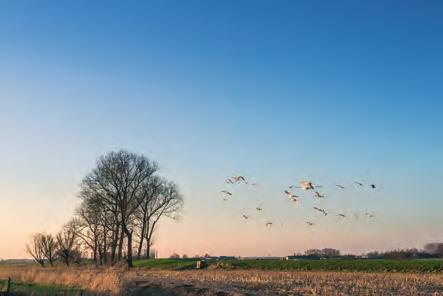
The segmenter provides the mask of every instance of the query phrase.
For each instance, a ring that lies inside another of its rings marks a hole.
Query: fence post
[[[8,278],[6,290],[6,295],[9,295],[10,291],[11,278],[9,276]]]

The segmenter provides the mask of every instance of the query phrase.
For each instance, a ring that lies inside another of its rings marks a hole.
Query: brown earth
[[[381,273],[350,273],[328,272],[298,272],[276,271],[194,271],[137,271],[131,274],[131,280],[124,290],[127,295],[443,295],[443,274],[403,274]]]
[[[14,267],[0,266],[0,278],[11,277],[15,280],[30,282],[60,284],[81,287],[88,291],[93,291],[98,295],[157,295],[161,296],[172,295],[304,295],[437,295],[443,295],[443,273],[433,274],[370,273],[330,272],[263,271],[253,270],[198,270],[174,271],[143,269],[136,269],[129,271],[122,269],[83,268],[79,267],[63,268]]]

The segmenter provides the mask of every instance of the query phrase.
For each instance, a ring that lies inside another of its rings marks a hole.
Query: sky
[[[332,247],[354,253],[409,247],[422,247],[426,242],[443,241],[443,197],[441,192],[443,137],[443,4],[439,1],[111,1],[22,1],[2,0],[0,7],[0,258],[25,258],[24,246],[32,234],[40,231],[55,232],[70,219],[79,203],[78,193],[80,180],[93,168],[98,157],[111,150],[125,149],[143,154],[159,163],[161,175],[177,183],[185,199],[180,221],[163,221],[155,237],[155,247],[162,257],[172,253],[256,256],[292,254],[310,248]],[[286,199],[283,189],[306,178],[324,186],[325,200],[317,201],[309,194],[303,192],[298,209]],[[227,187],[223,180],[236,174],[242,174],[259,185]],[[343,220],[333,215],[325,217],[311,209],[317,205],[335,213],[344,212],[350,217]],[[377,184],[377,190],[355,187],[355,180]],[[235,193],[229,202],[223,202],[220,192],[225,188]],[[364,212],[376,214],[374,219],[364,219]],[[346,184],[347,190],[337,190],[336,183]],[[252,215],[248,222],[241,218],[242,213]],[[315,227],[306,226],[306,220],[316,221]],[[257,205],[263,206],[263,213],[254,212]],[[263,225],[269,220],[275,224],[269,229]],[[355,212],[361,219],[350,218]]]

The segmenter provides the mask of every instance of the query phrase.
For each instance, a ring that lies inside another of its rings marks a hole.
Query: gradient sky
[[[164,222],[155,239],[161,257],[172,253],[234,255],[284,255],[313,247],[336,247],[348,252],[420,246],[429,241],[443,241],[443,199],[441,187],[443,176],[443,4],[439,1],[137,1],[5,1],[0,5],[0,258],[24,257],[24,245],[32,233],[43,230],[54,232],[71,217],[80,200],[76,197],[79,182],[93,167],[98,156],[112,149],[125,149],[144,154],[160,163],[161,174],[178,183],[185,197],[185,207],[180,221]],[[369,211],[377,215],[376,219],[342,221],[337,217],[323,217],[312,210],[313,197],[303,196],[300,207],[296,208],[284,198],[281,190],[303,178],[309,178],[324,185],[327,198],[318,205],[334,211],[341,210],[349,214]],[[219,191],[225,188],[224,178],[240,172],[260,184],[257,188],[234,188],[235,194],[229,204],[222,201]],[[354,188],[341,193],[333,187],[336,182],[350,184],[355,180],[376,183],[380,188],[373,192]],[[253,210],[259,203],[265,208],[260,217]],[[318,223],[311,229],[303,223],[307,218]],[[249,222],[242,221],[242,213],[254,214]],[[263,226],[268,219],[276,224],[269,230]]]

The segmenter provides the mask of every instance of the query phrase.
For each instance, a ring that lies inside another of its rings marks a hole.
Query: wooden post
[[[8,278],[6,291],[6,295],[9,295],[10,291],[11,278],[9,276]]]

